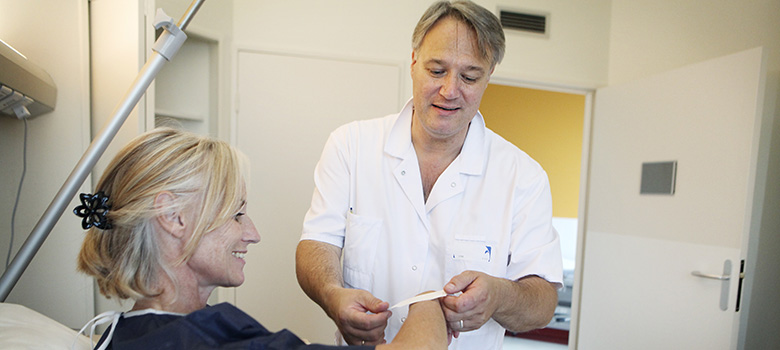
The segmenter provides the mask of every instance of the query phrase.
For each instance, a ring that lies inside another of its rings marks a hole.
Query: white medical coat
[[[552,211],[548,178],[540,165],[516,147],[485,127],[483,117],[479,113],[473,118],[460,154],[439,177],[425,202],[417,157],[411,141],[412,104],[410,100],[400,113],[377,119],[351,122],[338,128],[330,135],[314,173],[315,187],[311,206],[305,217],[302,239],[326,242],[342,248],[344,281],[347,287],[367,290],[390,305],[424,291],[441,289],[454,276],[466,270],[473,270],[513,280],[529,275],[537,275],[555,283],[562,283],[562,263],[559,238],[551,223]],[[450,349],[501,349],[505,330],[492,319],[477,330],[463,333],[451,344]],[[386,339],[391,342],[407,316],[408,308],[394,309],[385,332]]]

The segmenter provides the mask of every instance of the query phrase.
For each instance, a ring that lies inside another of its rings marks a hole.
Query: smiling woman
[[[134,300],[133,309],[126,313],[110,312],[94,318],[94,323],[112,322],[111,326],[98,343],[98,349],[187,349],[209,347],[256,349],[296,349],[301,347],[323,349],[329,346],[309,345],[287,330],[273,333],[242,311],[226,303],[206,307],[207,298],[216,287],[236,287],[244,282],[245,259],[249,245],[260,242],[260,237],[251,219],[247,216],[246,185],[246,164],[239,152],[224,142],[169,128],[160,128],[140,135],[123,148],[109,165],[97,186],[95,194],[81,194],[81,204],[73,212],[83,218],[82,227],[88,230],[78,258],[78,270],[95,277],[102,295]],[[407,330],[397,343],[377,346],[381,348],[446,348],[446,330],[443,313],[438,301],[422,302],[410,309]]]
[[[250,219],[242,216],[245,209],[245,175],[239,170],[244,168],[237,153],[227,144],[172,129],[163,128],[141,135],[125,147],[110,164],[96,188],[96,195],[87,196],[104,203],[103,216],[91,220],[95,223],[87,232],[78,261],[78,269],[96,278],[102,294],[111,297],[136,299],[135,309],[154,307],[180,313],[189,312],[204,307],[209,294],[215,287],[227,283],[208,276],[229,274],[234,286],[243,282],[242,266],[237,265],[230,253],[236,251],[244,253],[248,244],[259,242],[259,237]],[[222,269],[210,273],[204,265],[210,265],[208,269]],[[223,254],[215,254],[220,248],[228,251]]]

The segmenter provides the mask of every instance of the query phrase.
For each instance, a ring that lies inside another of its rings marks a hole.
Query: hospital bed
[[[91,349],[91,342],[86,336],[80,335],[75,331],[61,324],[46,316],[24,306],[10,303],[0,303],[0,349],[8,350],[23,349],[71,349],[72,344],[74,349],[83,350]]]

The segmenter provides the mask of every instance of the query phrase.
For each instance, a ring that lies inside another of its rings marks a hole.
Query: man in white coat
[[[388,310],[389,305],[428,290],[443,290],[449,295],[441,299],[452,340],[451,349],[501,349],[505,329],[521,332],[545,326],[553,315],[562,278],[559,237],[551,225],[552,209],[549,182],[543,169],[524,152],[486,128],[478,108],[492,72],[504,54],[504,34],[498,19],[489,11],[469,1],[435,2],[422,17],[414,32],[411,71],[414,95],[401,112],[383,118],[349,123],[331,133],[315,171],[315,190],[296,255],[297,276],[302,289],[333,319],[347,344],[378,344],[392,340],[406,317],[406,308]]]

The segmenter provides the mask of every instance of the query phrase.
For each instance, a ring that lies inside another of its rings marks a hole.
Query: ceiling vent
[[[547,35],[547,16],[543,15],[508,11],[504,10],[500,10],[500,22],[504,28],[520,31],[526,33],[530,33],[542,35]]]

